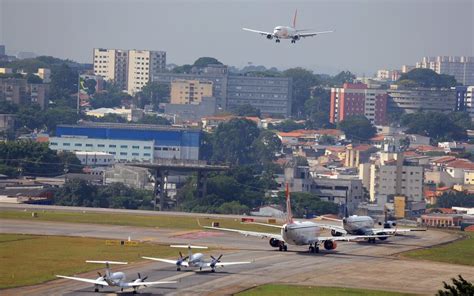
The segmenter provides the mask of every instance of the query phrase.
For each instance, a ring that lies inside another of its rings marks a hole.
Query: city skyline
[[[35,1],[28,0],[22,1],[3,0],[0,42],[11,51],[32,51],[40,55],[49,55],[92,64],[93,47],[129,49],[164,50],[168,56],[168,63],[183,64],[192,63],[200,56],[212,56],[229,65],[243,67],[249,63],[282,69],[300,66],[321,73],[334,74],[342,70],[349,70],[360,75],[371,75],[379,69],[397,69],[406,64],[414,64],[424,56],[453,55],[473,55],[473,19],[469,17],[474,5],[469,1],[383,1],[335,1],[299,2],[277,1],[275,6],[268,1],[157,1],[114,1],[112,7],[112,1],[78,1],[66,2],[57,0]],[[319,30],[336,30],[332,33],[298,41],[296,45],[285,41],[279,44],[240,30],[245,26],[263,30],[271,30],[275,25],[289,25],[295,9],[298,9],[298,27]],[[30,30],[37,25],[37,30]]]

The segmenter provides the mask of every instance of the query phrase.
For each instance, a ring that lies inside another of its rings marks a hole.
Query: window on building
[[[82,144],[80,143],[75,143],[75,145],[73,146],[78,147],[82,147]]]
[[[63,143],[63,146],[70,146],[70,143]]]
[[[127,152],[120,152],[120,155],[126,156],[127,154]]]
[[[52,142],[51,141],[50,146],[56,146],[59,144],[56,142]]]
[[[110,143],[109,148],[116,148],[116,145],[111,144]]]
[[[150,153],[144,153],[143,156],[149,157],[150,155],[151,157]]]
[[[122,148],[127,149],[128,147],[128,145],[121,145],[120,148]]]

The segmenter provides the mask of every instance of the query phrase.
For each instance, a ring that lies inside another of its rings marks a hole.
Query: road
[[[306,247],[298,247],[290,246],[289,252],[279,252],[271,248],[266,240],[225,233],[217,233],[210,231],[188,231],[122,226],[96,225],[49,222],[1,219],[0,233],[18,233],[77,236],[122,239],[129,238],[164,243],[197,244],[223,248],[223,260],[234,261],[255,260],[252,264],[224,268],[216,273],[202,272],[192,270],[177,272],[174,267],[166,264],[146,261],[120,268],[133,280],[137,272],[149,276],[149,281],[164,280],[179,280],[178,284],[149,287],[139,291],[143,295],[226,295],[266,283],[283,283],[325,286],[336,286],[387,290],[426,294],[433,294],[442,287],[442,282],[461,274],[469,280],[474,281],[474,267],[424,261],[407,260],[396,256],[400,252],[450,241],[457,237],[453,234],[437,231],[418,232],[414,235],[397,236],[374,245],[363,242],[340,243],[335,251],[323,251],[319,254],[309,254]],[[3,295],[96,295],[90,285],[67,280],[59,279],[44,284],[1,291]],[[116,288],[104,288],[103,295],[114,295]],[[96,278],[96,271],[79,275],[83,277]],[[121,295],[130,293],[125,290]]]

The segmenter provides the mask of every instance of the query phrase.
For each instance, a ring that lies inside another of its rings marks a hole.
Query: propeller
[[[103,275],[99,272],[96,273],[100,276],[98,277],[103,278],[101,279],[106,280],[106,275],[102,276]]]
[[[219,263],[221,258],[222,258],[223,255],[221,254],[221,255],[217,257],[219,258],[214,258],[212,255],[210,256],[212,260],[211,265],[211,267],[213,267],[218,263]]]
[[[138,279],[139,279],[143,282],[149,277],[147,276],[146,276],[142,278],[141,279],[141,275],[142,274],[138,273]]]
[[[189,256],[187,256],[183,257],[183,255],[180,251],[179,253],[179,257],[180,256],[177,261],[177,265],[181,265],[181,263],[189,258]]]

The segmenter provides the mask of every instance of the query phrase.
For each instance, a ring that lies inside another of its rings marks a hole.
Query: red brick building
[[[372,124],[379,125],[387,124],[387,94],[386,90],[380,89],[372,89],[367,87],[367,85],[362,83],[356,84],[345,83],[342,88],[331,88],[330,115],[330,122],[335,123],[343,121],[347,117],[357,115],[362,115],[371,121]]]

